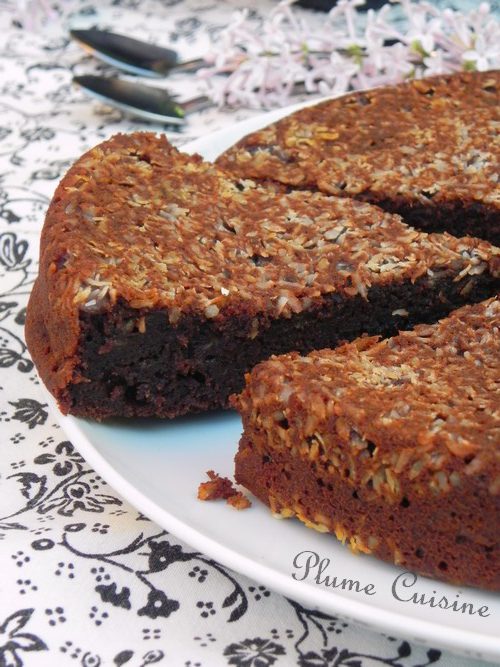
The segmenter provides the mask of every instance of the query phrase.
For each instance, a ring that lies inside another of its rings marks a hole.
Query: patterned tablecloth
[[[121,31],[170,43],[190,57],[203,52],[242,2],[199,0],[114,0],[109,3],[65,2],[47,28],[36,30],[36,3],[24,2],[33,29],[27,31],[13,21],[21,3],[0,1],[0,601],[0,666],[43,665],[127,665],[138,667],[143,665],[268,667],[298,664],[304,667],[352,667],[380,665],[395,667],[480,665],[471,660],[368,631],[300,605],[222,567],[165,532],[132,507],[86,464],[51,416],[23,338],[26,301],[37,270],[38,239],[45,210],[58,180],[77,156],[112,133],[144,129],[145,125],[126,119],[119,112],[90,101],[70,83],[73,74],[106,69],[68,40],[65,25],[71,13],[82,12],[84,23],[93,24],[97,5],[101,21]],[[214,109],[192,117],[184,133],[169,134],[177,145],[253,114],[249,111],[223,112]],[[170,85],[182,92],[196,93],[194,78],[177,76]],[[249,3],[256,12],[265,12],[274,4],[269,0]]]

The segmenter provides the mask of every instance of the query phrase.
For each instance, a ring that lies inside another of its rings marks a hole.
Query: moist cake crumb
[[[163,137],[146,132],[115,136],[82,156],[59,184],[46,216],[41,239],[40,268],[29,302],[26,321],[26,341],[39,373],[63,412],[99,419],[114,416],[171,417],[228,406],[228,395],[242,390],[244,373],[272,354],[332,347],[363,334],[388,336],[421,322],[434,322],[454,308],[489,297],[498,291],[499,250],[481,239],[420,232],[403,223],[399,217],[362,201],[299,190],[288,193],[236,177],[196,157],[180,153]]]
[[[241,492],[236,489],[229,478],[220,476],[211,469],[206,473],[210,481],[200,483],[198,490],[198,499],[205,501],[221,499],[225,499],[229,505],[238,510],[246,509],[251,506],[250,500]]]
[[[330,532],[356,552],[370,553],[407,569],[454,583],[500,590],[500,550],[498,528],[500,521],[500,298],[461,308],[435,325],[422,325],[389,339],[363,338],[333,350],[319,350],[304,356],[294,353],[277,356],[259,364],[247,375],[245,391],[231,400],[243,418],[243,433],[236,458],[235,480],[268,505],[275,516],[296,517],[319,532]]]

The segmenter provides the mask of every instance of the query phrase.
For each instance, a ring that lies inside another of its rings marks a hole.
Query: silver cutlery
[[[141,76],[156,77],[164,77],[173,72],[193,72],[205,65],[205,61],[201,58],[188,61],[179,62],[178,55],[175,51],[126,36],[94,27],[80,30],[76,29],[70,31],[71,37],[76,41],[87,51],[99,59],[124,71]]]
[[[81,87],[95,98],[104,103],[115,107],[131,115],[153,121],[178,125],[184,124],[186,114],[198,111],[214,106],[214,102],[204,95],[180,102],[166,90],[156,87],[145,85],[138,82],[131,82],[114,77],[107,77],[92,75],[82,75],[73,77],[73,82]]]

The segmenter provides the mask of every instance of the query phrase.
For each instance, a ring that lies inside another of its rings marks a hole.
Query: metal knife
[[[179,62],[177,53],[172,50],[122,35],[93,27],[89,29],[77,30],[79,29],[70,30],[71,37],[90,53],[105,62],[127,72],[143,76],[156,77],[166,77],[170,72],[177,71],[189,72],[195,71],[206,64],[202,58],[183,62]]]
[[[98,100],[115,107],[131,115],[158,122],[180,125],[184,124],[186,114],[202,110],[215,105],[207,96],[201,96],[182,102],[177,101],[169,92],[163,89],[121,79],[91,75],[83,75],[73,77],[73,82],[80,86]]]

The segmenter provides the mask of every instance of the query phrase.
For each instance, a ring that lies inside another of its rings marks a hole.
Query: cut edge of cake
[[[303,358],[296,353],[271,358],[255,367],[246,377],[245,390],[231,401],[243,418],[243,433],[236,458],[235,480],[264,502],[278,518],[297,517],[307,526],[323,532],[330,532],[356,552],[371,554],[412,571],[456,584],[500,590],[498,527],[500,523],[500,461],[498,447],[500,436],[500,299],[496,297],[482,303],[461,308],[435,325],[421,325],[390,339],[363,338],[334,350],[315,351]]]
[[[388,211],[400,214],[407,223],[429,232],[447,231],[458,237],[467,235],[478,236],[500,246],[500,201],[498,185],[498,108],[500,104],[500,70],[481,72],[462,72],[409,81],[398,85],[353,92],[306,107],[246,136],[219,156],[216,163],[241,178],[273,180],[291,188],[311,189],[343,197],[352,197],[378,205]]]
[[[366,333],[390,335],[419,321],[433,321],[465,302],[482,300],[497,290],[499,251],[485,241],[416,232],[397,217],[365,203],[301,191],[286,194],[234,178],[198,157],[184,155],[154,134],[117,135],[81,157],[60,183],[48,211],[41,239],[40,268],[27,310],[26,341],[43,380],[64,412],[99,418],[111,416],[175,416],[189,412],[227,406],[228,395],[241,390],[244,372],[270,354],[332,346]]]

